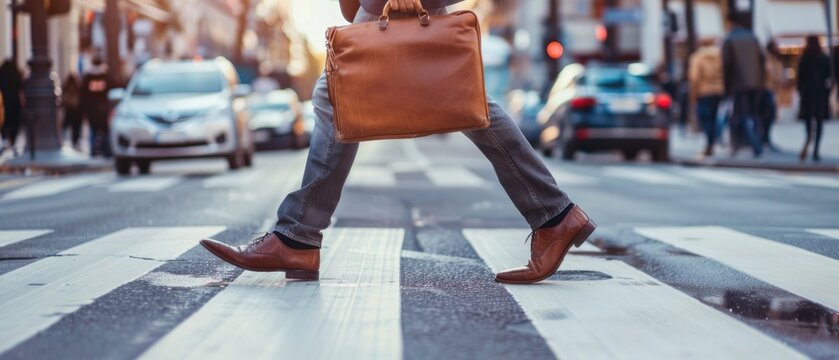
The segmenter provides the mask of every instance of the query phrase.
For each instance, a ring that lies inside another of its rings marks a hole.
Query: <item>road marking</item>
[[[391,187],[396,185],[397,181],[394,173],[389,169],[384,167],[359,165],[353,167],[350,173],[346,184],[352,186],[377,187]]]
[[[403,237],[403,229],[338,228],[328,230],[322,255],[321,281],[288,281],[279,273],[263,273],[245,272],[191,316],[149,349],[142,357],[148,359],[168,358],[175,359],[225,359],[236,358],[259,359],[383,359],[399,358],[403,355],[400,318],[400,254]]]
[[[202,182],[204,188],[244,188],[249,185],[254,184],[260,179],[265,177],[262,171],[254,169],[244,169],[239,171],[223,173],[223,174],[213,176],[206,179]]]
[[[0,230],[0,247],[6,246],[15,243],[32,238],[44,235],[52,232],[52,230]]]
[[[661,171],[637,167],[624,167],[610,166],[603,169],[603,174],[608,176],[626,179],[651,185],[694,185],[695,183],[685,178],[667,174]]]
[[[198,227],[166,227],[126,228],[61,252],[57,256],[45,258],[0,276],[0,317],[4,324],[14,324],[14,326],[0,326],[0,354],[57,322],[65,315],[72,313],[116,288],[136,279],[161,265],[166,260],[174,258],[196,245],[198,240],[219,233],[226,228],[218,226],[202,226]]]
[[[604,280],[545,281],[535,285],[504,285],[519,303],[556,356],[563,359],[623,359],[720,358],[755,359],[778,358],[795,359],[807,357],[737,320],[724,314],[620,261],[577,255],[568,255],[561,270],[594,271],[605,273],[613,278]],[[494,271],[523,265],[529,255],[528,248],[519,243],[510,241],[503,232],[487,229],[466,229],[463,233],[479,255]]]
[[[839,308],[839,260],[834,259],[792,246],[747,234],[723,227],[713,226],[698,226],[694,227],[672,227],[636,228],[635,231],[645,237],[660,241],[716,261],[768,283],[838,311]]]
[[[599,179],[592,177],[583,175],[575,174],[567,169],[557,169],[550,167],[549,170],[558,184],[562,186],[575,185],[595,185],[599,183]]]
[[[745,175],[727,171],[719,170],[693,169],[681,169],[681,173],[697,179],[719,185],[737,187],[764,188],[773,188],[782,187],[786,185],[769,179],[758,177]]]
[[[807,229],[808,232],[836,239],[839,239],[839,229],[828,229],[824,228],[826,229]]]
[[[444,167],[433,167],[426,170],[425,174],[435,186],[444,187],[481,187],[486,185],[486,182],[481,178],[466,168],[460,167],[442,166]]]
[[[819,176],[787,175],[771,174],[765,174],[772,177],[772,178],[793,183],[799,185],[818,187],[839,188],[839,179],[831,177]]]
[[[5,194],[0,199],[4,200],[21,199],[49,196],[89,186],[101,184],[113,180],[112,174],[95,174],[93,175],[83,175],[52,179],[42,181],[15,190]]]
[[[109,192],[155,192],[164,190],[174,185],[182,180],[182,178],[177,176],[155,177],[146,176],[122,181],[109,186]]]

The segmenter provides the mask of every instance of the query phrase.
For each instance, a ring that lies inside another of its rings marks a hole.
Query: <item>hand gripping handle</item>
[[[389,12],[391,8],[389,0],[385,5],[383,12],[378,21],[378,25],[380,30],[386,30],[389,25]],[[421,9],[417,12],[419,21],[422,26],[428,26],[430,23],[430,15],[426,9],[420,8]]]

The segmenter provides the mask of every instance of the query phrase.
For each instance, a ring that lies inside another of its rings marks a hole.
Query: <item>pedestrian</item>
[[[786,79],[781,54],[776,42],[771,40],[767,43],[766,50],[766,85],[764,90],[760,107],[763,111],[761,116],[762,124],[761,138],[763,145],[771,151],[778,152],[778,150],[773,144],[771,140],[771,129],[777,117],[777,101],[778,95],[786,84]]]
[[[806,37],[806,43],[798,64],[797,85],[800,100],[798,118],[805,123],[806,137],[804,145],[800,153],[800,161],[805,161],[808,154],[809,145],[813,142],[813,161],[820,161],[819,150],[823,127],[823,123],[829,114],[829,97],[832,86],[831,82],[830,61],[822,49],[817,36],[811,35]]]
[[[82,123],[81,94],[81,86],[76,75],[71,72],[67,76],[62,85],[62,107],[64,114],[62,127],[65,131],[70,130],[71,141],[74,148],[79,149],[79,142],[81,134]]]
[[[82,81],[81,102],[81,107],[90,127],[91,135],[90,146],[91,152],[91,156],[100,156],[110,157],[110,150],[108,134],[109,130],[108,118],[109,112],[109,102],[107,96],[108,87],[106,66],[103,63],[101,57],[95,56],[92,61],[92,66],[84,76]]]
[[[285,271],[288,279],[318,279],[322,232],[329,224],[358,149],[358,143],[344,143],[337,141],[333,126],[333,107],[330,102],[326,77],[322,75],[318,80],[313,93],[313,103],[316,120],[301,188],[287,195],[277,211],[277,220],[271,232],[257,238],[248,245],[234,247],[208,238],[200,242],[205,248],[223,260],[242,268],[255,271]],[[490,124],[488,128],[463,132],[482,152],[492,164],[501,183],[517,208],[532,229],[530,261],[527,266],[500,272],[495,277],[496,281],[508,283],[530,283],[540,281],[553,275],[571,246],[582,244],[594,229],[595,225],[580,207],[572,203],[564,192],[560,190],[551,174],[512,120],[495,100],[487,99],[490,113]],[[390,18],[406,16],[423,8],[433,16],[445,14],[445,6],[461,0],[341,0],[340,5],[345,18],[356,23],[377,20],[387,2],[391,8]]]
[[[697,116],[706,136],[706,146],[703,155],[708,156],[713,155],[713,150],[717,134],[718,109],[723,98],[725,90],[722,74],[722,61],[721,50],[715,43],[714,39],[706,39],[702,41],[702,46],[693,53],[689,61],[689,68],[690,96],[695,99]]]
[[[732,29],[726,38],[722,48],[724,82],[726,95],[733,99],[733,112],[730,122],[732,149],[732,157],[736,154],[742,140],[744,139],[752,146],[754,157],[759,157],[762,152],[762,143],[759,135],[761,126],[759,105],[765,83],[765,74],[764,55],[757,39],[750,30],[741,25],[739,17],[735,14],[730,14],[729,19],[732,24]]]
[[[3,147],[0,151],[0,155],[8,149],[10,149],[16,157],[17,155],[16,141],[19,132],[22,114],[22,101],[23,81],[21,73],[16,64],[11,60],[6,60],[0,67],[0,91],[3,97],[3,109],[5,121],[0,132],[3,142]]]

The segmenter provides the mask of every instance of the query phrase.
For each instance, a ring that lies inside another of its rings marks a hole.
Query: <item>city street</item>
[[[503,285],[493,281],[496,270],[527,264],[530,231],[498,183],[490,163],[460,133],[409,140],[363,143],[330,228],[325,232],[320,281],[286,281],[283,274],[244,272],[215,258],[197,243],[210,236],[231,244],[243,244],[269,230],[282,197],[300,183],[306,150],[257,153],[253,168],[230,172],[223,160],[154,162],[151,175],[118,178],[113,172],[87,173],[53,177],[0,174],[0,331],[0,359],[134,358],[409,359],[617,359],[726,358],[747,359],[838,358],[839,346],[839,177],[828,175],[622,162],[615,155],[581,155],[576,163],[544,159],[561,186],[600,225],[589,241],[571,253],[554,277],[534,285]]]

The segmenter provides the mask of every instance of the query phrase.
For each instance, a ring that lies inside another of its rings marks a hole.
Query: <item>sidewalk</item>
[[[825,123],[824,131],[820,148],[821,162],[814,162],[809,158],[804,163],[799,160],[798,155],[804,142],[805,134],[803,123],[787,120],[776,123],[772,130],[771,139],[780,152],[765,150],[760,158],[755,159],[750,149],[745,145],[736,155],[732,158],[727,141],[723,147],[718,145],[713,156],[709,157],[701,156],[705,146],[704,133],[684,133],[675,126],[671,132],[671,158],[674,163],[690,166],[698,166],[770,169],[784,171],[827,172],[839,172],[839,120],[834,119]]]

